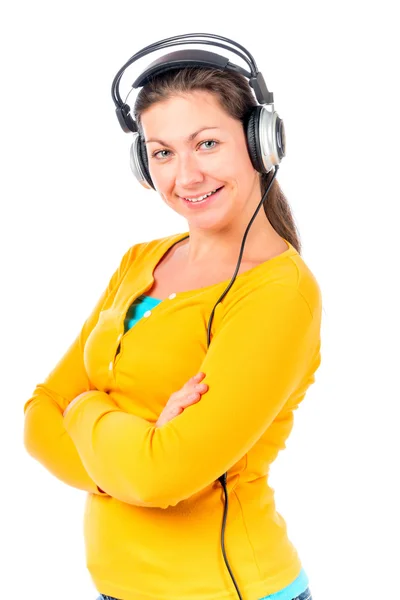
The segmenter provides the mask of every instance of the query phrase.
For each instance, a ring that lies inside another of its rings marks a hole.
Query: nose
[[[177,164],[178,164],[176,172],[176,185],[178,189],[190,189],[190,187],[202,182],[204,177],[196,158],[191,152],[187,152],[178,159]]]

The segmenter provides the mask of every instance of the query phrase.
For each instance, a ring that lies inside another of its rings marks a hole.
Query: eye
[[[169,152],[166,150],[162,150],[160,151],[154,152],[152,155],[153,159],[154,158],[159,154],[162,152]],[[161,157],[164,158],[166,157]]]
[[[207,144],[209,142],[216,144],[218,144],[218,142],[214,140],[207,140],[201,143],[200,144],[200,145]],[[208,148],[211,149],[213,148]]]
[[[213,140],[209,139],[211,140],[206,140],[200,143],[199,146],[206,144],[210,142],[214,144],[216,145],[214,146],[206,148],[208,149],[213,149],[220,143],[215,140]],[[163,152],[166,153],[171,152],[167,150],[160,150],[153,153],[151,154],[152,158],[157,158],[157,155],[163,153]],[[160,158],[166,158],[166,156],[165,155]]]

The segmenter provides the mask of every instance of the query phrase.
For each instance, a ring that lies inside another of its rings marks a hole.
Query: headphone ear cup
[[[141,185],[148,189],[150,188],[155,189],[149,171],[146,149],[138,132],[133,133],[134,139],[130,149],[130,165],[133,173]]]
[[[155,191],[155,188],[150,175],[148,164],[148,160],[146,148],[144,143],[141,137],[139,135],[138,148],[138,155],[141,168],[147,182]]]
[[[262,106],[254,106],[251,110],[247,117],[245,124],[245,129],[248,151],[254,169],[260,173],[264,173],[265,169],[262,160],[259,130],[259,118],[262,110]]]
[[[264,174],[268,173],[275,165],[279,165],[282,159],[285,155],[286,142],[285,131],[283,122],[279,117],[276,111],[271,112],[263,105],[252,107],[244,122],[248,149],[251,161],[256,171]]]

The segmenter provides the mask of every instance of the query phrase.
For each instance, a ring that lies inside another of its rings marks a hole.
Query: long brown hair
[[[243,127],[250,109],[258,104],[249,85],[248,80],[242,74],[206,67],[183,67],[185,68],[171,70],[153,77],[147,84],[143,86],[137,96],[133,110],[134,117],[137,123],[140,135],[144,138],[141,122],[141,114],[152,105],[156,103],[170,98],[178,94],[189,93],[194,90],[203,90],[213,93],[219,101],[222,108],[233,118],[242,122]],[[269,221],[278,234],[292,244],[301,255],[301,243],[290,206],[276,178],[275,178],[263,205],[265,213]],[[265,192],[274,174],[274,168],[268,174],[259,174],[262,195]]]

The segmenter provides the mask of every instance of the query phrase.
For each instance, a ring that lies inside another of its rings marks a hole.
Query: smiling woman
[[[227,600],[237,596],[242,600],[311,600],[308,578],[281,514],[276,509],[273,488],[268,484],[269,470],[292,430],[295,411],[302,402],[320,364],[322,294],[314,276],[300,255],[300,247],[290,210],[272,171],[262,167],[255,130],[262,133],[262,107],[257,106],[246,78],[238,72],[203,66],[168,69],[149,77],[138,96],[134,110],[140,135],[137,155],[133,153],[133,166],[140,155],[146,181],[167,205],[186,219],[189,231],[133,244],[125,253],[99,299],[69,348],[25,404],[25,448],[62,482],[88,492],[85,514],[86,563],[102,600],[136,600],[140,598],[163,600]],[[268,165],[279,165],[273,144]],[[252,85],[261,84],[255,74]]]

